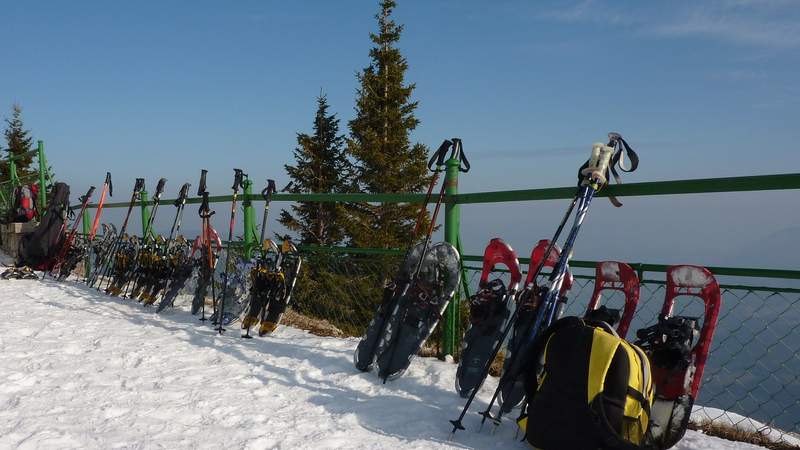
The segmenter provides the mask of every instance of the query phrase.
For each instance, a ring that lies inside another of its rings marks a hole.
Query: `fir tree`
[[[374,46],[369,53],[371,63],[357,75],[360,86],[357,91],[356,108],[356,117],[349,122],[350,132],[347,148],[355,163],[358,186],[361,190],[374,193],[416,192],[422,190],[429,179],[426,170],[427,148],[421,144],[410,144],[409,134],[420,124],[414,113],[418,103],[410,99],[416,84],[404,82],[404,75],[409,65],[396,46],[404,29],[390,18],[396,3],[392,0],[383,0],[380,4],[380,12],[376,16],[378,23],[378,32],[369,34]],[[346,225],[351,244],[360,247],[379,247],[394,248],[407,246],[413,238],[411,234],[419,206],[415,204],[372,204],[361,203],[349,205]]]
[[[313,126],[313,134],[297,133],[297,146],[294,151],[296,166],[286,165],[285,168],[292,181],[290,193],[321,193],[344,192],[348,190],[352,169],[344,150],[344,136],[339,134],[339,121],[334,114],[328,114],[329,106],[325,95],[321,93],[317,100],[317,109]],[[285,210],[281,212],[279,222],[289,229],[299,234],[301,243],[327,246],[339,244],[345,237],[341,219],[344,210],[339,203],[301,202],[291,208],[291,212]]]
[[[15,103],[12,107],[12,115],[10,119],[5,119],[7,127],[4,133],[6,141],[7,153],[0,164],[0,181],[6,181],[10,179],[10,170],[7,156],[18,156],[32,150],[32,139],[29,135],[29,131],[24,129],[24,125],[22,119],[22,110],[19,104]],[[33,156],[29,155],[19,159],[15,159],[16,171],[19,178],[37,174],[39,172],[31,168],[33,161]]]

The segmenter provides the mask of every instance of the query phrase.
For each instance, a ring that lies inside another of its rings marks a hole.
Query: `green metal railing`
[[[328,247],[301,245],[300,249],[306,257],[305,270],[321,269],[327,278],[322,280],[300,277],[293,307],[296,311],[322,321],[327,335],[359,335],[366,325],[375,302],[380,300],[380,289],[388,268],[399,265],[405,249]],[[742,318],[754,312],[750,299],[758,299],[765,314],[758,316],[766,330],[773,324],[797,315],[800,321],[800,287],[754,285],[752,279],[771,280],[772,285],[800,280],[800,270],[729,267],[708,267],[715,275],[736,278],[735,283],[721,284],[728,305],[736,305],[721,322],[715,346],[716,351],[734,359],[737,354],[728,351]],[[755,381],[745,382],[725,373],[724,365],[709,371],[708,389],[714,396],[702,398],[708,405],[734,410],[757,417],[767,423],[776,422],[784,427],[797,429],[799,421],[791,418],[800,406],[785,405],[780,408],[760,406],[746,398],[756,381],[771,377],[787,380],[794,373],[800,373],[800,357],[794,350],[786,360],[776,362],[769,375],[761,369],[743,368]],[[622,197],[743,192],[800,189],[800,173],[787,174],[633,183],[609,186],[597,195]],[[574,186],[554,188],[468,193],[458,193],[458,161],[447,161],[444,225],[444,239],[460,249],[460,206],[487,203],[571,199],[576,191]],[[465,325],[467,307],[458,300],[474,291],[481,255],[462,255],[464,280],[458,294],[449,306],[435,340],[439,354],[457,356],[460,337]],[[423,203],[425,195],[413,193],[320,193],[298,194],[276,193],[271,200],[275,202],[324,202]],[[262,196],[252,194],[252,181],[243,184],[242,244],[248,253],[258,244],[253,203],[263,201]],[[643,262],[630,264],[639,274],[648,301],[655,305],[664,288],[663,274],[669,265]],[[570,265],[576,272],[575,307],[580,309],[582,300],[591,290],[595,261],[573,260]],[[766,349],[753,356],[756,360],[772,361],[770,351],[785,342],[785,336],[768,336],[770,331],[760,331],[755,335]],[[147,223],[150,201],[144,192],[141,201],[143,225]],[[231,202],[231,195],[209,197],[210,202]],[[127,202],[106,203],[105,208],[128,207]],[[748,352],[748,343],[740,343],[736,352]],[[190,198],[186,203],[199,204],[201,198]],[[780,395],[795,394],[790,392],[776,388]],[[529,263],[528,258],[519,258],[522,265]],[[88,223],[88,212],[83,219]]]
[[[762,191],[800,189],[800,173],[785,174],[633,183],[610,185],[598,193],[599,196],[614,195],[620,197]],[[471,193],[458,193],[458,180],[457,159],[447,160],[445,208],[445,240],[460,249],[460,214],[459,205],[467,204],[567,199],[574,197],[575,187],[567,187]],[[276,202],[340,202],[401,203],[421,203],[425,201],[425,195],[408,193],[373,194],[361,193],[319,193],[297,194],[277,193],[271,198]],[[249,255],[255,245],[256,227],[252,202],[264,200],[260,196],[252,194],[252,182],[248,180],[244,185],[243,204],[244,213],[243,230],[245,252]],[[772,278],[797,279],[797,271],[788,270],[710,267],[712,271],[720,275]],[[444,349],[445,354],[454,354],[458,341],[454,324],[460,301],[456,298],[445,314]],[[635,267],[640,271],[664,271],[667,265],[640,263]],[[146,224],[149,215],[147,193],[143,191],[140,202],[142,206],[142,223]],[[231,202],[231,195],[209,197],[210,202]],[[594,263],[590,261],[572,261],[573,267],[589,267]],[[107,203],[106,208],[127,207],[127,202]],[[464,255],[464,261],[479,261],[480,257]],[[200,198],[187,199],[188,204],[200,203]],[[343,250],[346,251],[379,251],[376,249]],[[396,254],[400,250],[387,250]],[[165,204],[173,200],[162,200]]]

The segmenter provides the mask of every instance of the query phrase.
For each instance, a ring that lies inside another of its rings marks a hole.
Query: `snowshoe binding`
[[[657,324],[637,331],[637,345],[642,347],[650,359],[655,387],[655,397],[652,408],[651,421],[648,443],[662,449],[673,447],[683,436],[687,428],[694,402],[697,397],[718,317],[721,301],[719,285],[711,272],[702,267],[687,265],[671,266],[667,271],[666,297]],[[673,311],[676,296],[696,296],[704,301],[704,317],[674,316]]]

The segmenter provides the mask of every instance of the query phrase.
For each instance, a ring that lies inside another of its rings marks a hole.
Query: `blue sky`
[[[792,0],[722,0],[702,2],[552,2],[400,1],[394,17],[406,27],[400,46],[410,64],[407,80],[417,83],[420,125],[413,138],[434,148],[445,138],[461,137],[475,169],[461,180],[461,191],[533,188],[568,185],[592,144],[611,130],[620,131],[641,154],[642,166],[627,182],[793,172],[800,166],[797,148],[800,101],[800,3]],[[15,100],[23,106],[26,125],[47,144],[49,158],[59,177],[81,193],[89,183],[100,184],[106,169],[114,174],[118,201],[124,201],[134,177],[144,176],[152,186],[158,177],[167,177],[169,194],[207,167],[213,193],[228,192],[234,167],[244,167],[259,185],[267,176],[285,182],[283,164],[290,162],[296,132],[309,130],[318,93],[323,89],[344,124],[352,117],[357,71],[368,63],[369,32],[373,30],[377,1],[320,2],[51,2],[4,2],[0,24],[5,39],[0,48],[0,114],[6,115]],[[595,204],[582,237],[586,242],[576,257],[788,267],[800,266],[797,203],[792,192],[628,199],[623,210],[613,210],[605,201]],[[504,236],[523,253],[553,229],[563,206],[557,202],[464,207],[464,233],[474,253],[493,235]]]

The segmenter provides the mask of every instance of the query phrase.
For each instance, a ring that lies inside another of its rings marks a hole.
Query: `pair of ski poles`
[[[498,424],[502,416],[502,409],[497,417],[492,416],[491,411],[499,394],[506,385],[516,379],[522,367],[520,355],[526,353],[523,349],[529,349],[542,330],[551,324],[557,315],[558,294],[565,278],[573,247],[594,195],[605,184],[610,161],[621,138],[614,134],[609,134],[609,145],[595,144],[589,161],[581,170],[582,180],[570,204],[534,273],[529,284],[524,289],[530,291],[536,288],[536,281],[573,211],[576,210],[574,222],[557,263],[549,278],[550,287],[538,307],[536,317],[520,346],[514,352],[507,371],[502,376],[486,410],[480,413],[483,417],[481,422],[482,426],[488,418]],[[482,371],[482,380],[488,376],[491,365],[514,326],[525,302],[519,300],[512,314]],[[453,425],[452,435],[459,430],[465,429],[462,422],[479,389],[475,388],[471,393],[459,417],[449,422]]]

